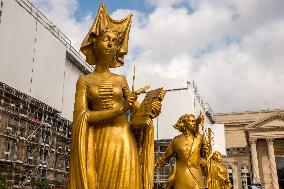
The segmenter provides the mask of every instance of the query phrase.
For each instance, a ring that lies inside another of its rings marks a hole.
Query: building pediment
[[[250,132],[250,131],[254,132],[252,131],[270,130],[283,130],[284,128],[284,113],[282,112],[275,112],[277,113],[273,113],[252,123],[246,126],[245,127],[244,129]]]

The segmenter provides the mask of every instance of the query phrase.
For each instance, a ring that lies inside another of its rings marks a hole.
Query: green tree
[[[9,185],[5,178],[1,177],[0,178],[0,189],[10,189]]]
[[[35,187],[38,189],[48,189],[48,185],[47,181],[43,180],[37,180],[35,184]]]

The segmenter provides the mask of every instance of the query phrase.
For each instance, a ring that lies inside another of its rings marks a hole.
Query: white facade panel
[[[213,140],[213,147],[212,145],[213,151],[219,151],[222,155],[226,155],[225,137],[225,129],[224,124],[212,124]]]
[[[72,120],[72,116],[75,91],[75,85],[79,75],[83,73],[76,68],[66,57],[66,44],[68,44],[68,39],[59,31],[55,28],[50,27],[51,21],[47,20],[41,13],[27,1],[7,0],[2,0],[3,3],[0,27],[0,81],[5,83],[12,87],[17,89],[59,110],[65,118]],[[72,53],[74,61],[83,61],[78,58],[76,53]]]
[[[31,96],[38,99],[43,102],[48,104],[56,109],[61,110],[62,106],[63,89],[64,77],[65,64],[66,54],[66,46],[60,41],[48,30],[42,25],[38,23],[37,26],[36,40],[35,51],[35,61],[33,65],[33,70],[32,85]]]
[[[0,50],[1,54],[0,59],[0,80],[5,83],[25,93],[29,94],[30,89],[31,85],[31,78],[33,58],[34,54],[33,49],[34,49],[35,27],[35,20],[26,10],[19,6],[17,2],[13,0],[4,0],[3,3],[1,20],[0,27]]]
[[[66,60],[65,74],[64,87],[63,103],[62,110],[62,116],[67,119],[71,121],[72,121],[73,117],[73,113],[75,97],[76,87],[76,83],[79,76],[80,75],[82,75],[82,71],[81,73],[67,58]]]
[[[180,134],[177,130],[172,127],[177,121],[179,117],[185,114],[193,114],[194,112],[193,99],[193,91],[191,90],[181,90],[183,91],[167,92],[164,99],[162,103],[162,108],[161,113],[158,118],[158,127],[159,128],[155,127],[155,139],[171,139]],[[154,120],[154,125],[157,125],[157,120]],[[158,131],[158,136],[157,134]]]

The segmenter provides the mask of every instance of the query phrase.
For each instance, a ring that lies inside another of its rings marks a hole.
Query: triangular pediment
[[[277,112],[278,113],[273,113],[267,116],[252,123],[246,126],[245,125],[245,130],[259,130],[280,129],[284,129],[284,114],[282,111],[281,113]]]
[[[261,127],[271,127],[269,128],[278,127],[284,127],[284,120],[276,119],[277,120],[273,120],[262,125]]]

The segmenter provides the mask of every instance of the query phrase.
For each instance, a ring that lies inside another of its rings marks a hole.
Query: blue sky
[[[142,12],[147,13],[151,12],[154,8],[154,6],[142,0],[106,0],[102,2],[104,2],[107,8],[110,13],[115,11],[118,9],[124,9],[137,10]],[[85,14],[87,12],[93,13],[95,15],[101,3],[101,1],[93,0],[79,0],[79,6],[76,12],[75,11],[75,15],[77,19],[81,19]]]
[[[107,0],[101,1],[93,0],[79,0],[78,3],[78,7],[74,15],[78,21],[79,20],[83,18],[86,13],[91,13],[89,14],[95,15],[101,3],[102,2],[104,2],[106,6],[109,13],[115,12],[116,10],[120,9],[124,9],[135,10],[144,14],[147,15],[154,11],[157,6],[156,5],[156,4],[150,1],[144,0]],[[186,8],[189,12],[193,12],[195,8],[194,7],[190,1],[188,2],[180,1],[172,6],[176,8],[181,7]]]

